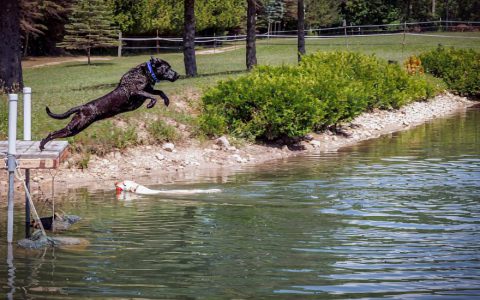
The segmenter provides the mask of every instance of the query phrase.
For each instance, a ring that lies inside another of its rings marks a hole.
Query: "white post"
[[[24,129],[23,140],[27,141],[31,141],[31,88],[29,87],[24,87],[23,90],[24,110]]]
[[[24,87],[23,90],[24,112],[24,127],[23,140],[27,141],[31,141],[31,87]],[[28,198],[27,191],[26,190],[25,205],[25,237],[28,238],[30,237],[30,206]],[[25,169],[25,175],[26,187],[29,194],[30,190],[30,169]]]
[[[9,102],[8,137],[8,155],[7,153],[8,161],[9,183],[8,199],[7,216],[7,242],[12,244],[13,240],[13,229],[14,207],[14,172],[16,167],[15,163],[16,147],[17,119],[17,114],[18,94],[8,94]]]
[[[9,100],[9,104],[8,137],[8,154],[15,155],[16,155],[16,144],[17,122],[17,114],[18,98],[18,94],[9,94],[8,96]]]

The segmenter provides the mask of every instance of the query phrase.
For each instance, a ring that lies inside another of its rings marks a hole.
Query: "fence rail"
[[[462,39],[480,40],[480,36],[462,36],[447,34],[450,32],[463,32],[480,31],[480,22],[476,21],[449,21],[440,20],[436,21],[416,22],[410,22],[376,25],[348,25],[336,27],[306,29],[305,31],[307,40],[313,40],[346,39],[353,37],[357,38],[379,36],[394,36],[401,35],[405,38],[407,36],[416,36],[435,37],[449,39]],[[118,57],[122,56],[122,50],[156,50],[157,52],[161,50],[174,50],[181,51],[183,48],[183,38],[179,37],[123,37],[120,32],[118,42]],[[217,36],[203,36],[195,38],[195,45],[210,47],[215,50],[219,45],[224,46],[230,44],[237,46],[239,41],[246,41],[246,35],[231,35]],[[258,40],[283,39],[297,39],[297,30],[275,30],[257,34]],[[430,34],[434,32],[444,33],[442,34]],[[281,45],[279,42],[273,45]]]

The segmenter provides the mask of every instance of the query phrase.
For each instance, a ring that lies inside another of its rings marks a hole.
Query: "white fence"
[[[427,36],[431,36],[448,39],[453,38],[475,39],[480,40],[480,36],[465,36],[449,35],[448,32],[465,32],[480,31],[480,22],[470,21],[439,21],[417,22],[408,22],[391,24],[375,25],[348,25],[336,27],[309,29],[305,30],[307,40],[346,39],[350,37],[395,36],[393,35]],[[122,56],[123,51],[128,50],[132,50],[179,51],[183,50],[183,38],[179,37],[123,37],[121,32],[119,36],[118,57]],[[244,45],[241,42],[246,40],[246,35],[231,35],[217,36],[200,37],[195,37],[195,44],[199,46],[203,46],[215,49],[219,46],[227,46],[240,47]],[[257,34],[257,39],[297,39],[297,30],[277,30],[264,33]],[[272,43],[272,45],[283,45],[280,43]],[[428,34],[433,32],[437,34]]]

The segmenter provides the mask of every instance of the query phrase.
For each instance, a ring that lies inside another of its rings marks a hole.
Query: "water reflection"
[[[324,299],[353,298],[435,298],[456,299],[473,298],[480,294],[480,154],[479,111],[472,111],[465,115],[438,121],[407,132],[396,134],[334,153],[297,158],[241,172],[220,181],[207,177],[195,182],[179,182],[170,188],[220,188],[224,191],[219,194],[172,196],[139,196],[134,199],[117,199],[113,191],[90,194],[85,189],[71,193],[61,209],[84,217],[83,221],[65,235],[90,239],[90,246],[86,249],[23,251],[14,247],[15,260],[0,264],[1,274],[9,274],[8,281],[2,281],[0,288],[7,297],[40,298],[248,298],[303,298],[311,294]],[[0,241],[0,255],[5,258],[9,249]]]

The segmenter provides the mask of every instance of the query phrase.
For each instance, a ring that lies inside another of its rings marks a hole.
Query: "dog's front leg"
[[[134,94],[135,95],[137,95],[145,97],[150,100],[149,104],[147,106],[148,109],[153,108],[157,101],[155,97],[155,95],[145,91],[139,91]]]
[[[155,94],[160,96],[163,100],[163,103],[165,103],[165,106],[169,106],[167,105],[170,104],[170,98],[169,100],[167,96],[163,91],[157,90],[155,90]]]
[[[160,96],[164,101],[165,106],[168,106],[170,101],[166,94],[163,91],[159,90],[154,90],[155,94]]]

